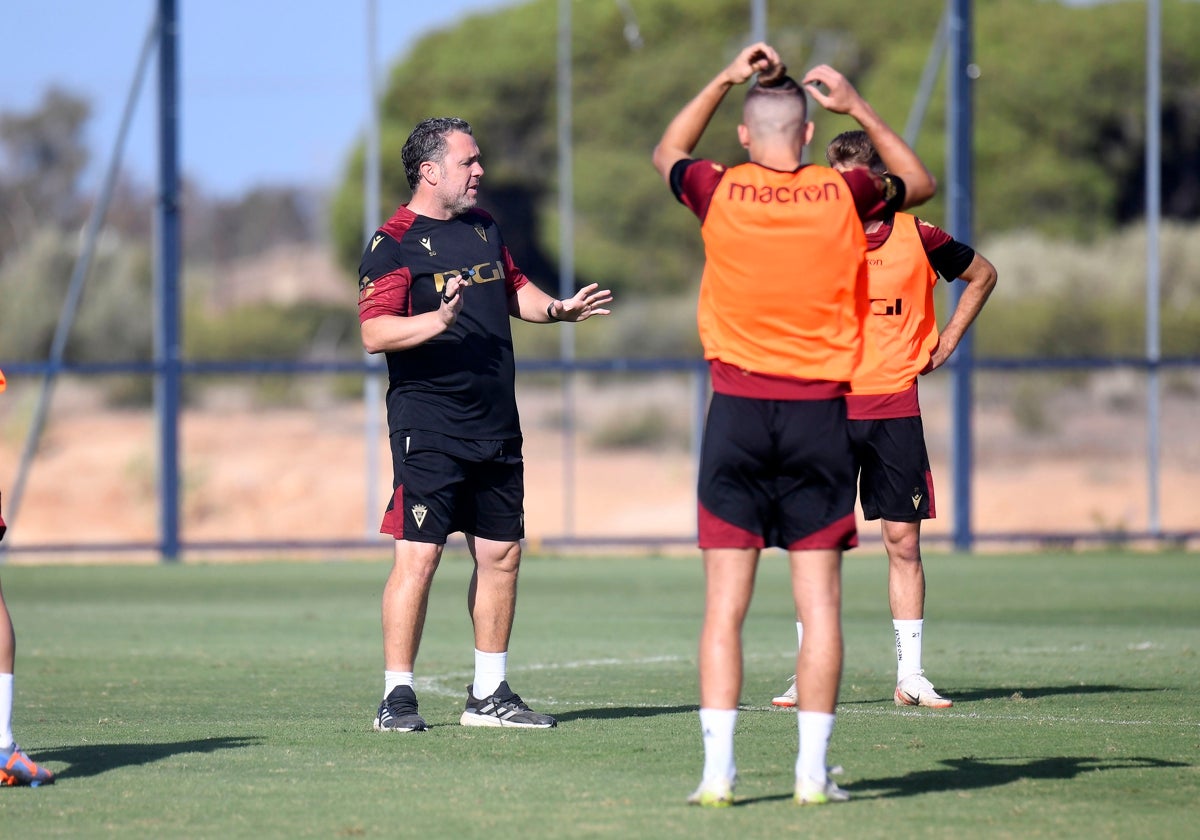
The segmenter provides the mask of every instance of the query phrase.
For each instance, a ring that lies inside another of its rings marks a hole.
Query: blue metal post
[[[970,243],[973,239],[973,117],[971,81],[979,73],[972,61],[971,0],[948,0],[948,36],[950,51],[948,74],[949,102],[947,128],[948,232],[959,241]],[[961,551],[970,551],[972,542],[971,505],[972,435],[972,380],[973,346],[972,333],[968,330],[961,340],[951,361],[952,463],[954,498],[953,533],[954,548]],[[952,310],[961,295],[961,284],[952,284],[950,297]]]
[[[178,433],[181,386],[181,354],[179,293],[180,231],[178,208],[178,117],[177,13],[176,0],[159,0],[158,135],[159,160],[155,275],[158,307],[155,337],[155,360],[159,371],[156,377],[155,397],[159,431],[160,552],[163,562],[177,561],[180,553]]]

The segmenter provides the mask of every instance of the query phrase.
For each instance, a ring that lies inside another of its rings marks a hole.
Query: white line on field
[[[629,659],[615,658],[607,658],[571,661],[564,663],[537,663],[521,669],[524,670],[539,671],[546,670],[561,670],[591,667],[620,666],[637,666],[670,663],[689,661],[692,657],[684,657],[669,655],[652,656]]]
[[[838,715],[856,715],[947,718],[962,720],[1000,721],[1019,722],[1079,724],[1103,726],[1167,726],[1191,728],[1200,726],[1200,722],[1175,721],[1120,720],[1044,715],[1014,715],[971,712],[925,712],[914,710],[867,709],[839,706]]]
[[[1115,720],[1062,716],[997,714],[973,712],[927,711],[897,708],[866,709],[843,704],[838,706],[837,714],[847,716],[863,715],[874,716],[947,718],[958,720],[1075,724],[1105,726],[1165,726],[1185,728],[1200,728],[1200,722],[1192,721]],[[622,658],[616,657],[576,660],[559,663],[544,662],[521,666],[514,669],[518,673],[527,671],[570,670],[595,667],[630,667],[695,661],[692,656],[658,655],[646,657]],[[416,678],[416,687],[421,693],[449,697],[463,697],[466,685],[473,677],[473,671],[463,670]],[[527,700],[537,699],[537,705],[553,707],[676,709],[679,704],[629,703],[582,699],[568,701],[544,697],[526,696]],[[784,712],[776,707],[741,704],[739,708],[744,711]],[[747,656],[747,661],[765,657]]]

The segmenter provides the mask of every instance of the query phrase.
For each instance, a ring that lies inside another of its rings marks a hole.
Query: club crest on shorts
[[[428,508],[421,504],[416,504],[412,506],[411,511],[416,524],[418,528],[421,528],[428,512]]]

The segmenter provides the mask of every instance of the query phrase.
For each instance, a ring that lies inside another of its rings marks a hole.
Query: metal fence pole
[[[767,0],[751,0],[751,24],[750,37],[752,42],[766,41],[768,32],[767,9]]]
[[[572,33],[571,0],[560,0],[558,10],[557,127],[559,213],[561,222],[560,243],[559,298],[572,297],[575,288],[572,110]],[[560,358],[564,365],[562,398],[563,430],[563,491],[564,533],[569,537],[574,535],[575,480],[575,396],[576,374],[571,366],[575,359],[575,329],[573,323],[560,324]]]
[[[364,171],[363,234],[364,242],[369,240],[379,224],[380,183],[379,102],[376,35],[377,27],[377,0],[367,0],[367,87],[369,100],[365,136],[366,151]],[[381,425],[379,413],[382,402],[382,390],[377,365],[369,354],[363,354],[368,367],[363,380],[365,479],[364,538],[369,538],[377,534],[381,510],[377,490],[379,477],[378,446]]]
[[[940,19],[920,80],[917,94],[911,107],[902,136],[907,144],[915,150],[922,125],[937,82],[938,73],[943,63],[947,48],[948,8]]]
[[[1159,224],[1161,212],[1161,0],[1148,0],[1146,15],[1147,30],[1146,43],[1146,120],[1145,185],[1146,217],[1146,356],[1149,363],[1147,386],[1147,467],[1148,499],[1147,530],[1154,534],[1161,533],[1159,502],[1160,434],[1160,375],[1158,365],[1161,356],[1160,335],[1160,297]]]
[[[972,61],[971,24],[971,0],[950,0],[947,23],[950,48],[947,136],[948,204],[949,234],[960,241],[970,243],[973,238],[973,168],[972,151],[973,141],[971,80],[979,73]],[[969,551],[972,541],[971,507],[972,393],[973,336],[969,330],[961,340],[951,361],[952,441],[951,451],[954,494],[953,538],[955,549]],[[960,284],[952,284],[950,298],[951,311],[957,304],[962,291]]]
[[[176,0],[159,0],[158,107],[159,190],[158,197],[155,277],[158,308],[155,335],[155,359],[159,371],[155,380],[155,399],[158,419],[159,443],[160,551],[162,561],[171,562],[178,560],[180,548],[180,498],[178,429],[181,391],[181,320],[179,291],[180,229],[178,206],[178,72],[177,49],[178,24]]]

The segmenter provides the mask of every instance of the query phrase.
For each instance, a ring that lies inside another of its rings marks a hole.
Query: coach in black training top
[[[592,284],[560,302],[534,286],[515,264],[491,215],[474,207],[483,170],[469,123],[456,118],[435,118],[418,124],[401,152],[412,196],[370,239],[360,265],[359,317],[365,351],[386,354],[389,376],[387,406],[395,488],[380,530],[395,537],[395,560],[383,593],[382,616],[385,668],[384,696],[373,724],[377,731],[411,732],[427,729],[417,707],[413,674],[424,623],[430,586],[449,533],[463,531],[476,566],[467,597],[475,636],[475,672],[460,723],[471,726],[546,728],[556,725],[554,718],[531,711],[506,684],[506,656],[515,607],[523,525],[523,470],[510,316],[536,323],[578,321],[607,313],[612,294]]]

